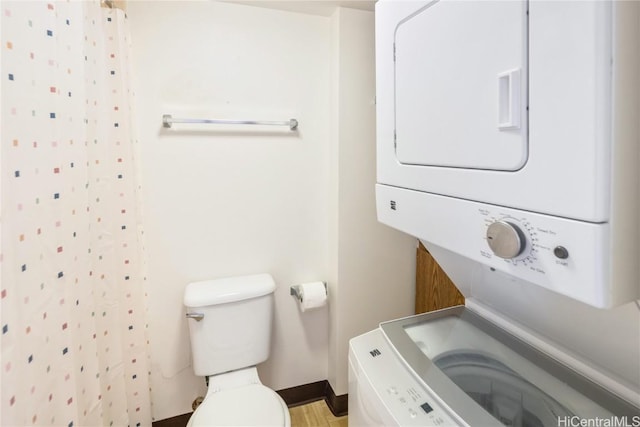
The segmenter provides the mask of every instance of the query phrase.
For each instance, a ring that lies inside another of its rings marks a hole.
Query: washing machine
[[[459,306],[383,323],[376,329],[351,340],[349,358],[349,424],[355,426],[506,426],[529,427],[603,425],[640,426],[640,402],[636,400],[632,391],[608,378],[602,386],[576,370],[577,365],[586,368],[582,362],[532,333],[504,320],[471,301],[468,306]],[[603,374],[588,367],[590,377],[607,378]]]
[[[351,425],[583,426],[610,425],[640,426],[640,113],[640,3],[624,1],[535,1],[377,0],[376,11],[377,216],[380,222],[418,238],[465,296],[465,306],[385,323],[350,341],[349,411]]]

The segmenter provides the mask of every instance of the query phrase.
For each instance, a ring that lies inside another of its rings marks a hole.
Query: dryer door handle
[[[498,74],[498,126],[499,130],[511,130],[520,128],[521,102],[521,69],[517,68]]]

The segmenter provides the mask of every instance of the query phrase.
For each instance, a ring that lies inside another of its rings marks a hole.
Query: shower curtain
[[[97,1],[5,1],[1,2],[1,152],[1,238],[2,244],[0,297],[1,317],[1,425],[120,426],[150,426],[149,361],[147,351],[144,263],[135,161],[137,145],[132,131],[131,90],[129,84],[127,23],[123,11],[101,8]]]

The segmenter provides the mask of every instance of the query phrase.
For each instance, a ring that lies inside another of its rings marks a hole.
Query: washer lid
[[[287,417],[284,412],[289,410],[279,396],[272,390],[260,384],[251,384],[210,394],[192,415],[190,422],[192,426],[285,426]]]
[[[535,426],[554,425],[561,420],[606,418],[638,415],[640,408],[633,403],[622,399],[512,334],[464,307],[460,306],[380,324],[384,335],[400,355],[411,367],[415,375],[446,403],[449,408],[473,426],[476,419],[489,413],[498,423],[511,426]]]
[[[455,350],[450,352],[443,354],[432,360],[437,367],[480,406],[505,425],[512,426],[548,426],[557,424],[559,419],[570,419],[576,415],[550,395],[498,360],[491,356],[475,350]]]

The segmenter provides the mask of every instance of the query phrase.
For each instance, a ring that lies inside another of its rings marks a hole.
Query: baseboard
[[[324,399],[326,395],[326,387],[329,381],[323,380],[317,382],[301,385],[277,391],[277,392],[282,398],[284,400],[288,407],[300,406],[311,402]]]
[[[289,408],[302,405],[319,400],[324,400],[334,416],[338,417],[343,416],[348,414],[348,394],[337,396],[327,380],[315,382],[314,383],[306,384],[277,391]]]
[[[348,414],[348,394],[337,396],[328,381],[326,381],[325,398],[327,405],[333,414],[333,415],[337,417],[344,416]]]
[[[152,422],[152,427],[186,427],[188,421],[192,414],[193,413],[188,413],[169,418]]]
[[[327,380],[315,382],[277,391],[289,408],[324,399],[334,416],[338,417],[343,416],[348,414],[348,394],[337,396]],[[152,427],[185,427],[192,413],[187,413],[170,418],[152,422]]]

